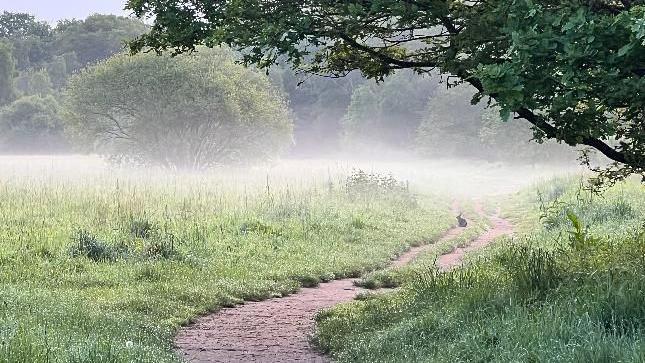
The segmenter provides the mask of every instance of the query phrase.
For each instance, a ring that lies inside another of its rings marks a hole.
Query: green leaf
[[[620,57],[622,57],[632,50],[634,44],[630,43],[624,46],[619,49],[617,55]]]

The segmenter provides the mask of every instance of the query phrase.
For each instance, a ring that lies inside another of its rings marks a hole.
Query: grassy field
[[[463,212],[468,219],[469,228],[464,229],[457,235],[451,238],[443,239],[433,244],[429,249],[406,265],[398,267],[390,267],[374,271],[366,274],[358,281],[357,285],[369,289],[392,288],[397,288],[421,275],[425,274],[427,271],[435,268],[436,260],[442,255],[450,252],[459,247],[464,247],[468,245],[481,234],[485,232],[490,223],[485,215],[479,215],[474,209],[472,202],[464,200],[459,203],[459,211]]]
[[[230,172],[205,175],[172,175],[150,172],[134,172],[97,167],[93,163],[61,165],[60,160],[49,162],[4,165],[0,186],[0,362],[158,362],[178,360],[172,349],[172,337],[179,325],[201,313],[247,300],[256,300],[291,293],[300,287],[339,277],[354,276],[385,266],[389,260],[413,244],[433,241],[454,223],[447,199],[414,196],[404,184],[385,177],[381,179],[344,170],[311,172],[300,168]]]
[[[466,268],[443,274],[437,273],[430,263],[417,263],[406,268],[404,273],[375,273],[382,278],[369,280],[375,285],[380,281],[394,281],[402,287],[394,293],[367,295],[363,300],[345,304],[319,314],[317,340],[320,347],[341,362],[518,362],[645,362],[645,186],[636,182],[618,185],[599,198],[579,190],[576,179],[560,179],[531,188],[515,195],[504,206],[505,215],[513,221],[519,234],[514,240],[505,240],[486,251],[470,258]],[[430,262],[434,257],[431,251],[425,259]]]

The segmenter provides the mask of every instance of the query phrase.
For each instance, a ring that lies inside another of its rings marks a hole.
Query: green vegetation
[[[561,180],[539,186],[539,195],[533,187],[517,195],[506,209],[520,232],[530,232],[497,245],[462,268],[448,273],[438,273],[431,267],[409,267],[414,273],[398,275],[402,287],[394,293],[369,295],[362,300],[344,304],[319,314],[317,340],[320,346],[340,362],[488,361],[641,362],[645,359],[645,213],[645,193],[641,184],[629,183],[617,185],[599,197],[580,191],[572,180]]]
[[[247,171],[200,175],[169,176],[148,171],[133,175],[109,169],[104,171],[79,171],[75,174],[3,177],[0,202],[0,362],[160,362],[176,360],[172,347],[172,337],[178,326],[200,314],[247,300],[257,300],[292,293],[302,286],[341,277],[354,276],[385,266],[390,259],[414,244],[434,241],[455,222],[444,203],[424,198],[413,198],[404,185],[390,177],[357,173],[350,179],[335,173],[314,178],[299,168],[266,173]]]
[[[141,21],[110,15],[92,15],[83,20],[62,20],[54,28],[47,23],[36,20],[33,15],[22,13],[12,13],[4,11],[0,16],[0,105],[2,137],[0,141],[0,152],[34,154],[68,152],[72,151],[72,146],[64,136],[62,120],[63,113],[60,106],[62,96],[61,92],[72,75],[87,66],[106,59],[113,55],[123,51],[125,41],[143,33],[147,28]]]
[[[59,104],[53,96],[41,96],[36,95],[23,97],[0,109],[0,151],[4,153],[55,153],[68,150],[69,145],[64,135],[62,118]]]
[[[425,78],[417,77],[412,71],[398,73],[380,84],[366,82],[357,87],[353,91],[346,115],[343,121],[343,129],[346,147],[357,149],[364,147],[371,152],[376,146],[403,149],[409,149],[413,143],[414,137],[421,122],[428,100],[436,91],[438,78]]]
[[[127,5],[139,18],[154,19],[150,31],[129,44],[132,52],[171,49],[177,53],[193,50],[198,45],[214,46],[226,43],[243,53],[245,63],[267,68],[285,59],[295,68],[309,73],[343,76],[359,70],[366,78],[381,80],[402,69],[411,69],[419,75],[437,70],[448,77],[449,84],[470,83],[477,91],[472,103],[484,100],[499,106],[504,120],[513,115],[531,122],[536,140],[556,140],[571,146],[582,145],[595,149],[614,162],[602,175],[610,180],[622,179],[633,173],[645,174],[645,135],[642,131],[645,105],[645,96],[642,91],[645,78],[645,4],[644,0],[616,1],[611,0],[579,1],[517,0],[463,1],[459,0],[407,1],[389,0],[332,2],[321,0],[308,1],[305,7],[299,2],[243,0],[222,2],[213,7],[210,1],[198,0],[188,7],[180,0],[129,0]]]
[[[0,90],[0,112],[12,114],[13,121],[5,123],[0,153],[29,154],[83,152],[94,151],[109,157],[110,161],[161,162],[170,167],[201,169],[217,164],[239,162],[251,155],[253,162],[271,160],[278,154],[305,156],[335,155],[340,150],[364,157],[391,157],[414,153],[423,157],[440,158],[464,157],[489,161],[507,161],[540,163],[574,159],[566,145],[548,145],[526,144],[534,135],[525,121],[502,122],[499,116],[500,107],[492,107],[484,112],[482,107],[471,107],[470,102],[477,90],[440,83],[442,76],[434,71],[422,77],[408,69],[383,79],[381,83],[371,83],[357,71],[340,78],[327,78],[290,70],[288,61],[282,57],[270,74],[272,93],[281,93],[286,101],[283,106],[293,120],[293,141],[288,136],[292,131],[270,132],[254,127],[234,127],[245,114],[218,98],[225,94],[241,94],[239,103],[249,99],[245,85],[265,82],[258,74],[250,81],[246,76],[258,71],[243,72],[226,60],[214,73],[231,66],[238,76],[233,83],[225,77],[208,77],[214,95],[204,91],[204,83],[194,74],[220,60],[224,50],[210,51],[200,46],[192,64],[174,67],[191,70],[191,76],[143,77],[145,73],[122,53],[124,43],[149,29],[142,22],[121,17],[95,14],[83,20],[63,20],[53,27],[27,14],[5,12],[0,16],[0,79],[5,80]],[[129,81],[123,75],[94,80],[93,88],[100,91],[80,93],[82,105],[94,105],[90,96],[114,107],[108,116],[92,107],[86,107],[92,117],[76,116],[64,109],[64,94],[71,80],[76,73],[87,74],[119,63],[122,74],[127,74]],[[141,97],[102,98],[102,88],[122,89],[155,95],[152,100]],[[192,101],[189,89],[174,86],[179,81],[201,89],[201,95]],[[96,125],[110,116],[110,127],[92,128],[77,122],[81,117]],[[129,126],[144,123],[155,127],[137,129],[147,137],[134,137]],[[39,112],[43,103],[31,96],[55,99],[46,112]],[[138,62],[148,61],[150,72],[155,56],[138,57]],[[23,114],[14,110],[27,104],[32,104],[31,111]],[[199,115],[186,109],[209,109]],[[244,51],[229,55],[238,59],[244,57]],[[270,140],[265,147],[258,147],[258,141]],[[257,101],[265,92],[256,93],[251,98]],[[167,126],[174,131],[166,133],[159,126]],[[162,148],[154,147],[158,142],[171,146]],[[212,131],[221,123],[225,130]],[[190,124],[187,131],[179,128],[186,123]],[[204,97],[217,101],[204,104]],[[222,139],[234,141],[224,146]],[[172,64],[170,59],[156,63]],[[78,138],[79,129],[87,132]],[[169,89],[178,93],[175,99]],[[276,117],[254,117],[269,120]],[[160,116],[150,112],[151,106]],[[142,118],[152,119],[141,123]]]
[[[3,106],[13,100],[15,91],[14,89],[12,80],[15,72],[14,66],[14,62],[11,51],[11,45],[3,41],[0,41],[0,106]]]
[[[545,160],[552,162],[575,161],[575,154],[571,148],[565,145],[559,145],[552,141],[539,144],[530,142],[533,136],[529,123],[523,120],[505,119],[500,118],[498,107],[485,108],[480,105],[469,105],[477,90],[467,85],[455,86],[457,87],[438,89],[429,100],[423,114],[423,120],[419,126],[416,139],[416,148],[420,154],[436,158],[448,155],[461,158],[475,158],[495,161],[500,160],[517,163],[538,163]]]
[[[169,168],[204,169],[216,165],[271,160],[285,150],[292,141],[292,124],[285,101],[275,92],[266,76],[260,73],[236,64],[234,54],[226,49],[202,49],[196,54],[173,57],[150,54],[133,56],[121,55],[86,69],[71,79],[66,90],[67,127],[74,133],[77,144],[86,146],[91,151],[107,155],[118,160],[131,160],[143,164],[161,165]]]
[[[398,267],[390,267],[371,272],[363,276],[356,284],[369,289],[392,288],[400,287],[407,282],[425,274],[430,270],[434,269],[436,261],[441,255],[448,253],[459,247],[466,247],[475,239],[485,231],[489,224],[486,217],[478,215],[471,204],[462,202],[463,207],[459,209],[468,216],[468,228],[461,230],[458,235],[443,239],[432,244],[429,249],[406,265]]]

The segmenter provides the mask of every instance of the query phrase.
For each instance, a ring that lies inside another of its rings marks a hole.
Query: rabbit
[[[456,218],[458,222],[458,226],[461,227],[466,227],[467,225],[467,220],[464,218],[462,216],[463,213],[460,213]]]

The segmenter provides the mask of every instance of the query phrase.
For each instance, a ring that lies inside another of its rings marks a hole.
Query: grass
[[[317,317],[318,327],[316,339],[319,346],[340,362],[518,362],[645,362],[645,194],[643,185],[635,182],[618,185],[599,198],[579,191],[575,180],[561,179],[516,194],[505,207],[506,215],[513,219],[521,236],[495,246],[463,268],[442,274],[431,268],[407,275],[400,282],[401,288],[391,293],[374,295],[321,312]]]
[[[356,282],[356,285],[369,289],[394,288],[398,288],[406,282],[412,280],[417,276],[422,275],[436,267],[436,260],[442,255],[450,252],[459,247],[465,247],[485,231],[489,224],[486,216],[479,216],[471,202],[467,201],[461,201],[462,210],[468,218],[469,227],[461,231],[461,233],[451,238],[441,240],[432,244],[428,249],[407,264],[399,267],[389,267],[371,272],[366,274]]]
[[[336,278],[355,276],[386,266],[389,260],[414,244],[434,241],[453,224],[446,200],[417,198],[400,184],[394,185],[392,178],[372,188],[369,174],[347,183],[343,173],[314,178],[298,169],[287,175],[276,175],[262,171],[226,174],[169,176],[164,174],[74,170],[70,174],[57,175],[46,173],[42,176],[16,174],[0,176],[0,362],[170,362],[179,360],[172,349],[172,337],[178,327],[200,314],[247,300],[259,300],[292,293],[300,288]]]

